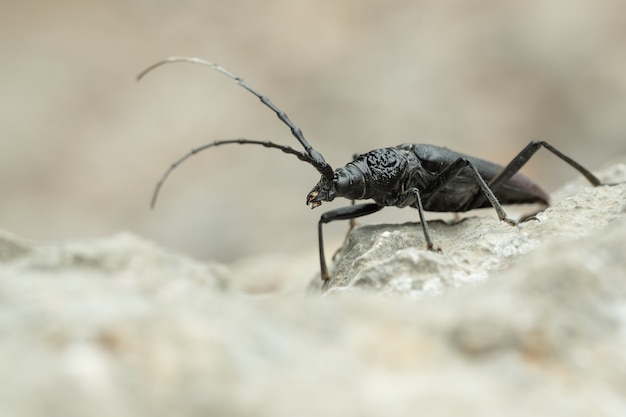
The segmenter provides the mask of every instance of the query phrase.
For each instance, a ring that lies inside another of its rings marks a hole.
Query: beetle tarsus
[[[510,218],[506,217],[502,219],[502,221],[511,226],[517,226],[518,224],[518,222]]]

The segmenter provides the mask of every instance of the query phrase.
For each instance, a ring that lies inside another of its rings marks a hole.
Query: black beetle
[[[594,186],[600,185],[601,181],[588,170],[544,141],[532,141],[505,167],[438,146],[423,144],[404,144],[394,147],[377,149],[356,157],[344,167],[333,170],[320,153],[307,142],[299,128],[277,107],[265,96],[256,91],[242,79],[217,64],[194,57],[171,57],[152,65],[138,75],[138,80],[157,67],[174,62],[188,62],[207,66],[229,77],[258,98],[261,102],[272,110],[290,129],[293,135],[304,148],[304,152],[269,141],[243,139],[221,140],[193,149],[171,165],[159,181],[154,192],[151,205],[155,205],[161,186],[172,171],[189,157],[208,148],[228,144],[257,145],[280,150],[314,166],[323,176],[307,196],[306,204],[314,208],[337,197],[359,200],[370,199],[375,202],[342,207],[323,213],[318,224],[319,249],[321,277],[325,287],[330,278],[324,255],[322,225],[337,220],[349,220],[376,212],[387,206],[404,207],[411,206],[418,210],[427,249],[435,250],[423,211],[446,212],[460,212],[493,206],[500,220],[514,226],[517,222],[507,217],[501,204],[549,203],[549,197],[536,183],[518,171],[542,146],[577,170]]]

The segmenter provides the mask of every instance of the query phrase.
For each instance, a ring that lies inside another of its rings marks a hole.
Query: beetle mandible
[[[325,288],[330,279],[324,253],[322,225],[337,220],[350,220],[376,212],[387,206],[417,208],[427,250],[439,250],[434,246],[425,217],[424,211],[445,212],[462,212],[491,206],[495,209],[499,219],[513,226],[518,223],[508,217],[502,206],[508,204],[538,203],[549,205],[549,196],[535,182],[517,171],[542,147],[548,150],[582,174],[594,186],[602,185],[600,180],[584,167],[544,141],[532,141],[505,166],[450,150],[444,147],[425,144],[403,144],[398,146],[378,149],[357,156],[345,166],[333,170],[320,153],[311,146],[304,137],[302,132],[283,111],[239,77],[218,64],[194,57],[170,57],[148,67],[137,76],[138,81],[156,68],[168,63],[185,62],[207,66],[227,76],[255,96],[276,114],[302,146],[305,152],[269,141],[242,139],[219,140],[193,149],[172,164],[157,183],[151,203],[153,209],[163,183],[174,169],[191,156],[209,148],[228,144],[257,145],[280,150],[312,165],[321,175],[321,179],[307,195],[306,204],[315,208],[340,196],[352,200],[373,200],[373,202],[346,206],[323,213],[318,223],[318,240],[321,278]]]

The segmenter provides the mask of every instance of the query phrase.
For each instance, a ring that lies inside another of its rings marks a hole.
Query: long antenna
[[[227,76],[254,95],[277,115],[280,120],[290,128],[292,134],[304,148],[310,159],[310,163],[325,177],[329,179],[333,177],[333,171],[330,165],[326,163],[322,155],[317,151],[306,141],[300,128],[295,125],[289,118],[286,113],[271,102],[268,97],[261,94],[249,85],[240,77],[232,73],[223,67],[215,63],[195,57],[177,56],[172,56],[156,63],[143,70],[137,77],[137,81],[140,81],[143,77],[156,68],[166,64],[181,62],[196,64],[207,66]]]
[[[223,140],[219,140],[193,149],[173,163],[165,172],[157,184],[153,193],[151,201],[151,209],[154,209],[162,185],[173,170],[190,157],[202,151],[212,147],[229,144],[251,144],[260,145],[269,148],[279,149],[283,152],[294,155],[303,161],[313,164],[311,157],[307,154],[303,152],[295,150],[289,146],[287,146],[276,144],[270,141],[265,141],[244,139]]]

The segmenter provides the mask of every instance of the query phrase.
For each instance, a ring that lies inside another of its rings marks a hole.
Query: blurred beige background
[[[226,261],[260,252],[316,252],[316,224],[322,210],[346,204],[341,200],[312,211],[305,206],[305,196],[320,177],[312,167],[280,152],[253,147],[223,147],[196,156],[174,172],[163,189],[158,206],[152,213],[148,206],[153,187],[165,168],[189,149],[213,140],[240,137],[267,139],[297,147],[287,128],[252,96],[226,78],[203,67],[179,64],[161,68],[137,85],[134,78],[146,66],[169,55],[194,55],[218,62],[242,77],[284,109],[334,168],[346,164],[353,153],[408,142],[437,144],[506,164],[530,139],[545,139],[594,170],[626,153],[626,2],[590,0],[523,0],[504,2],[484,0],[290,1],[286,0],[176,1],[61,1],[0,1],[0,228],[34,239],[58,239],[106,235],[128,229],[183,253]],[[578,174],[543,150],[524,170],[549,190]],[[378,223],[396,215],[402,221],[418,219],[415,211],[388,210],[367,220]],[[329,226],[329,240],[341,241],[346,224]]]

